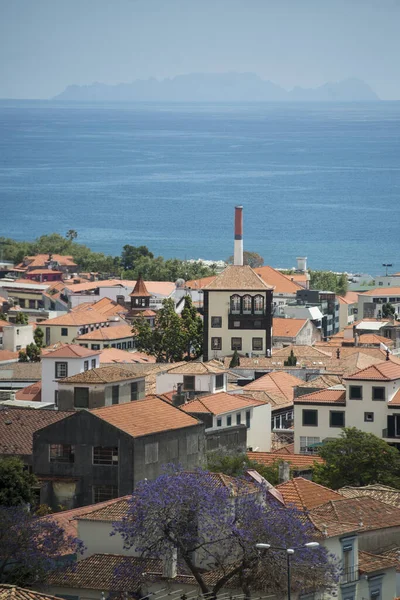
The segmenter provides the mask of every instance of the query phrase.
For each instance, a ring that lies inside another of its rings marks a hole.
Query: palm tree
[[[66,238],[70,241],[72,241],[77,238],[78,235],[76,231],[77,230],[71,229],[66,233]]]

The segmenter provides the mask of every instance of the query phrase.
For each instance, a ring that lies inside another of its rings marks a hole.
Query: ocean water
[[[292,267],[296,256],[308,256],[309,268],[379,273],[383,262],[393,263],[395,270],[400,271],[400,103],[352,104],[171,104],[81,105],[44,102],[1,101],[0,109],[0,234],[22,240],[55,231],[64,234],[69,229],[77,229],[79,241],[98,251],[119,255],[124,244],[146,245],[155,253],[166,257],[224,259],[233,253],[233,209],[236,204],[244,205],[244,244],[246,249],[259,252],[268,264],[278,267]]]

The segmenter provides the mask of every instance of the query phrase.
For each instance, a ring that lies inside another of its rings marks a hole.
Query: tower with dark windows
[[[234,264],[229,266],[203,289],[204,330],[203,357],[204,362],[213,358],[222,358],[233,354],[236,349],[242,356],[270,356],[272,344],[273,287],[264,282],[262,278],[249,266],[243,266],[242,207],[235,207],[235,243]]]
[[[149,308],[151,295],[148,291],[146,287],[145,283],[141,275],[139,275],[134,288],[130,295],[131,301],[131,310],[145,310]]]

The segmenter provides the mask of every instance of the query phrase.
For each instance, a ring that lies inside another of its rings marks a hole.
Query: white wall
[[[250,410],[250,426],[247,430],[247,446],[259,451],[269,452],[271,448],[271,404],[265,404],[258,406],[253,406],[220,414],[213,417],[213,426],[205,430],[208,431],[217,430],[223,427],[228,427],[227,417],[231,416],[231,426],[237,426],[236,415],[240,413],[241,417],[241,424],[246,424],[246,412]],[[217,424],[219,418],[222,420],[220,428]]]
[[[3,336],[2,349],[14,352],[18,351],[25,348],[29,344],[34,342],[32,325],[10,325],[3,327]]]
[[[42,356],[42,402],[55,402],[55,391],[58,390],[58,383],[55,379],[55,362],[67,362],[68,366],[68,376],[74,375],[84,371],[84,364],[85,360],[89,360],[89,369],[92,368],[91,363],[92,359],[96,361],[96,368],[100,366],[99,357],[99,353],[85,358],[81,357],[71,358],[66,358],[58,357],[54,358],[50,355]]]
[[[178,383],[183,383],[184,374],[168,373],[158,373],[156,380],[156,393],[160,394],[169,392],[177,388]],[[195,391],[203,393],[212,394],[219,392],[226,391],[227,379],[227,375],[224,373],[224,387],[216,391],[215,384],[216,374],[206,374],[204,375],[195,375]],[[185,374],[189,376],[191,374]]]

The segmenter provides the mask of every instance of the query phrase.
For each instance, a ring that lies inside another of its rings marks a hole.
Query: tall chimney
[[[239,266],[243,265],[243,206],[235,206],[235,219],[234,252],[234,265]]]

